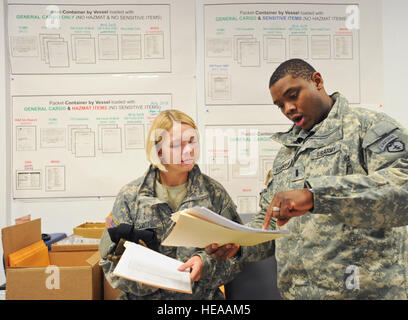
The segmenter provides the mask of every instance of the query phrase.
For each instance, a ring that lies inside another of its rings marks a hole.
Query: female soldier
[[[100,249],[102,259],[100,263],[107,279],[113,288],[117,288],[123,292],[119,299],[222,299],[223,295],[218,287],[231,280],[238,267],[237,260],[217,261],[206,254],[203,249],[188,247],[172,247],[159,245],[173,229],[174,223],[170,218],[173,212],[196,206],[200,206],[208,208],[231,220],[241,223],[235,205],[223,187],[213,179],[201,173],[199,168],[195,163],[199,152],[198,130],[193,120],[182,112],[175,110],[167,110],[158,115],[152,124],[147,139],[146,150],[147,159],[151,164],[146,173],[138,179],[124,186],[117,195],[112,212],[109,217],[110,221],[114,221],[112,229],[105,229],[101,240]],[[152,248],[167,256],[186,262],[179,270],[188,267],[192,267],[190,277],[193,282],[193,295],[161,289],[121,278],[112,274],[116,264],[109,258],[115,250],[120,237],[128,239],[137,239],[141,237]]]

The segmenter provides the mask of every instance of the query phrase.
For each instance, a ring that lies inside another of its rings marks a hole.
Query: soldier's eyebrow
[[[284,92],[283,96],[287,96],[289,94],[293,91],[297,90],[299,88],[297,87],[290,87]]]
[[[282,96],[286,97],[288,95],[293,91],[297,90],[299,88],[297,87],[288,87],[290,88],[286,89]],[[280,101],[278,100],[276,100],[272,102],[276,105],[279,105],[280,103]]]

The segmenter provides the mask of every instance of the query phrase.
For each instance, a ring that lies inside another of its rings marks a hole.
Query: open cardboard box
[[[84,238],[81,236],[73,234],[51,245],[51,251],[53,252],[62,251],[66,252],[67,251],[98,251],[99,247],[99,240],[96,239]]]
[[[2,237],[4,256],[6,263],[6,300],[21,300],[25,299],[34,300],[57,300],[61,299],[70,300],[80,300],[101,299],[102,291],[102,273],[99,264],[100,256],[98,251],[69,251],[49,252],[51,265],[55,265],[48,267],[25,267],[21,268],[13,267],[9,267],[8,260],[9,254],[25,247],[33,243],[41,240],[41,219],[37,219],[32,221],[21,224],[8,227],[2,229]]]
[[[102,236],[103,232],[105,228],[105,223],[95,222],[87,222],[78,226],[73,229],[74,233],[74,234],[79,235],[86,238],[96,238],[100,239]]]

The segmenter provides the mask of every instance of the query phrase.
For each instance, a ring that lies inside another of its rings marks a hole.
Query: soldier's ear
[[[324,82],[322,76],[319,72],[314,72],[312,76],[312,81],[317,90],[320,90],[324,88]]]

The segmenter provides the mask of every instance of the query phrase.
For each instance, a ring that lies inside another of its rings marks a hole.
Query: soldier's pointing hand
[[[277,226],[282,226],[288,222],[291,218],[303,215],[313,208],[313,193],[309,189],[305,188],[300,190],[292,190],[280,192],[276,193],[269,206],[266,212],[264,221],[262,229],[267,229],[272,218],[277,218]]]

